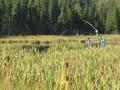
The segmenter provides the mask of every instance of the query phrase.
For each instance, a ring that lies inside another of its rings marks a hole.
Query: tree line
[[[76,34],[76,33],[83,34],[94,34],[95,32],[92,27],[91,27],[82,20],[85,20],[89,22],[99,30],[99,33],[120,33],[120,4],[119,6],[120,2],[119,0],[0,0],[0,35],[27,35],[48,34],[46,35],[53,34],[61,35]]]

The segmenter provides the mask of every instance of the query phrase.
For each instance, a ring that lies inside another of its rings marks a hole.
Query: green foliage
[[[116,13],[115,9],[114,11],[115,8],[114,8],[110,10],[109,9],[108,14],[106,20],[106,26],[105,24],[106,28],[106,32],[110,33],[115,32],[113,33],[117,33],[118,28],[117,24],[118,25]]]
[[[119,33],[120,29],[120,24],[119,26],[120,20],[119,20],[120,12],[116,10],[118,10],[120,7],[120,1],[118,0],[0,0],[0,26],[1,30],[0,35],[4,35],[25,34],[60,34],[64,33],[67,34],[74,34],[74,32],[85,33],[93,33],[91,27],[85,24],[82,20],[83,19],[87,20],[88,21],[93,24],[96,28],[100,30],[99,32],[105,33],[103,32],[110,33]],[[112,12],[114,13],[109,13]]]

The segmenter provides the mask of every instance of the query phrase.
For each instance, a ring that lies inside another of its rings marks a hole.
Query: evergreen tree
[[[120,31],[120,24],[119,26],[120,20],[120,1],[118,0],[0,0],[0,34],[3,35],[11,35],[24,34],[22,35],[31,34],[73,34],[77,32],[78,33],[84,33],[88,34],[89,33],[93,33],[94,35],[94,31],[93,28],[92,28],[84,22],[82,21],[85,20],[86,20],[95,26],[99,31],[99,33],[119,33]]]

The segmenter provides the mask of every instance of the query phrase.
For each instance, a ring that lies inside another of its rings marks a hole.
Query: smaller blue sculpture
[[[107,45],[107,41],[105,39],[101,38],[99,41],[99,45],[102,46],[106,46]]]

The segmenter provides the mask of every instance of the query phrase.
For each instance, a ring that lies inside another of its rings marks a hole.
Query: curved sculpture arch
[[[86,23],[89,25],[94,29],[97,36],[98,36],[98,29],[97,29],[89,22],[85,20],[82,21]]]

